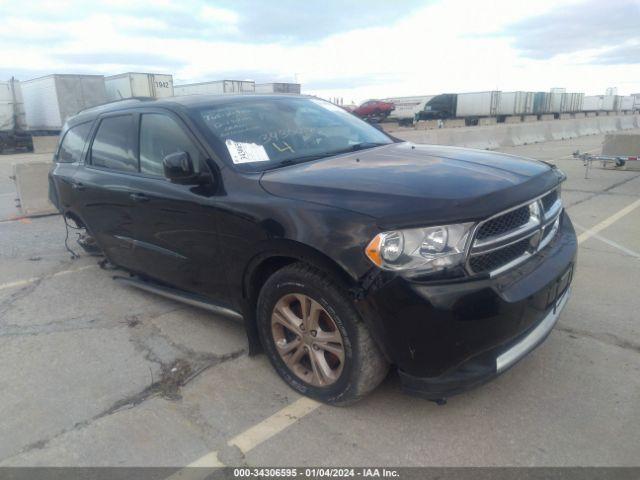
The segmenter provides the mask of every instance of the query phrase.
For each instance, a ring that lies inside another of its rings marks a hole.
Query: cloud
[[[402,79],[402,75],[394,73],[382,72],[372,72],[366,75],[358,75],[345,77],[321,79],[316,79],[305,83],[305,87],[310,89],[319,90],[338,88],[348,85],[352,88],[356,88],[364,86],[387,84],[396,82]]]
[[[229,8],[235,7],[241,13],[238,24],[240,38],[252,41],[274,41],[303,42],[316,41],[334,34],[356,29],[388,25],[411,14],[411,12],[430,3],[426,0],[404,0],[400,3],[386,0],[368,0],[366,3],[358,0],[332,0],[299,2],[298,0],[261,1],[249,0],[227,0],[221,4]]]
[[[101,65],[113,65],[134,67],[137,69],[150,67],[175,69],[184,66],[185,62],[181,59],[160,54],[150,53],[120,52],[88,52],[74,53],[62,52],[51,55],[52,57],[61,61],[75,65],[97,67]]]
[[[130,71],[172,73],[176,84],[223,79],[251,79],[262,82],[299,80],[304,92],[327,97],[343,97],[346,102],[385,97],[499,89],[539,91],[558,86],[591,94],[603,93],[606,87],[618,85],[621,94],[640,90],[640,63],[635,61],[638,41],[633,40],[639,22],[626,19],[636,14],[637,8],[630,0],[613,1],[602,7],[594,1],[577,4],[577,0],[538,0],[530,2],[507,0],[409,0],[401,2],[382,0],[273,1],[255,0],[113,0],[98,2],[71,0],[21,2],[0,0],[0,17],[3,21],[0,37],[0,80],[14,75],[22,80],[52,73],[88,73],[110,75]]]
[[[0,15],[3,19],[3,32],[0,36],[5,41],[17,40],[30,41],[45,37],[49,41],[57,41],[74,31],[64,27],[79,21],[90,22],[103,20],[104,15],[109,15],[111,21],[120,32],[155,37],[168,37],[182,39],[197,39],[242,42],[313,42],[340,32],[389,24],[428,4],[430,0],[403,0],[402,5],[386,0],[370,0],[365,3],[357,0],[312,0],[302,3],[298,0],[263,1],[259,0],[219,0],[214,4],[205,0],[184,0],[177,2],[143,0],[136,1],[85,2],[69,0],[62,3],[57,11],[50,9],[52,2],[41,0],[13,9],[7,8],[4,14],[0,4]],[[39,21],[33,19],[45,12],[47,16]],[[7,30],[13,30],[19,37],[11,36]],[[43,26],[42,30],[33,27],[38,23]]]
[[[593,57],[593,59],[588,63],[603,65],[617,65],[640,64],[640,44],[635,44],[633,45],[627,45],[611,49]]]
[[[505,28],[500,34],[512,38],[513,46],[520,51],[523,56],[535,59],[549,59],[561,54],[569,54],[590,49],[597,49],[608,46],[616,46],[628,41],[639,38],[640,14],[640,3],[636,0],[590,0],[583,2],[560,6],[546,13],[518,21]],[[636,57],[635,61],[625,63],[640,63],[640,58]]]

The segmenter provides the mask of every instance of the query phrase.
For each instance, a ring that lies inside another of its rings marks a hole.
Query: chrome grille
[[[525,239],[498,250],[484,254],[477,255],[470,258],[470,265],[474,272],[482,272],[495,270],[500,267],[524,255],[531,246],[529,238]]]
[[[555,189],[522,205],[496,215],[478,224],[475,230],[468,257],[467,268],[471,274],[487,273],[493,277],[523,262],[548,245],[559,229],[562,204],[558,189]]]
[[[541,200],[543,207],[545,211],[548,211],[558,199],[559,197],[558,193],[558,189],[555,189],[541,198]]]
[[[528,204],[524,206],[489,220],[479,228],[476,235],[476,239],[483,239],[503,234],[515,229],[525,224],[529,221],[530,215]]]

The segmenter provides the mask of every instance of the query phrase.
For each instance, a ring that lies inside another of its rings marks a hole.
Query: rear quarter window
[[[99,126],[91,147],[91,162],[94,166],[106,168],[114,170],[134,172],[138,170],[138,162],[134,153],[135,139],[135,129],[132,115],[121,115],[103,118]]]
[[[91,128],[91,122],[77,125],[69,129],[64,136],[59,149],[57,157],[57,162],[62,163],[66,163],[81,162],[85,146],[86,145]]]

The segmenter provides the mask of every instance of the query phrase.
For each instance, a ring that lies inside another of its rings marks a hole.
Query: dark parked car
[[[86,230],[84,246],[89,250],[99,249],[110,263],[131,274],[117,277],[118,281],[243,320],[252,354],[262,348],[283,380],[298,392],[331,404],[345,404],[356,400],[379,385],[391,365],[398,369],[405,390],[437,401],[486,381],[507,369],[543,341],[554,325],[568,297],[577,248],[574,229],[561,204],[560,185],[565,175],[550,164],[505,154],[397,141],[338,107],[313,97],[273,96],[193,96],[160,100],[126,100],[87,110],[70,119],[64,127],[50,178],[52,201],[64,215]]]

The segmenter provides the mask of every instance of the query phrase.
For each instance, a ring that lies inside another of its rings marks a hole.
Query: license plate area
[[[573,265],[571,265],[554,283],[549,289],[547,294],[547,298],[546,309],[553,307],[554,312],[557,306],[558,301],[563,295],[566,291],[570,284],[572,279],[573,269]]]

